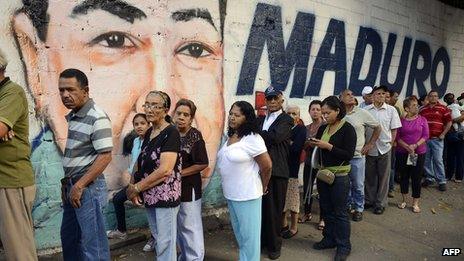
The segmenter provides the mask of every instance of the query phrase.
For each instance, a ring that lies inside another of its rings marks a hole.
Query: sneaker
[[[353,214],[355,211],[355,209],[350,206],[350,208],[349,206],[347,210],[348,214]]]
[[[427,180],[424,180],[423,184],[422,182],[422,187],[427,187],[433,184],[433,182],[429,180],[425,179]]]
[[[438,188],[440,192],[441,190],[442,192],[447,190],[446,185],[447,184],[439,184]]]
[[[117,230],[113,230],[107,231],[107,237],[110,239],[118,239],[125,240],[127,238],[127,234],[126,232],[122,232],[116,229]]]
[[[363,213],[358,211],[355,211],[352,215],[352,220],[356,222],[357,222],[361,221],[363,217]]]
[[[456,179],[453,181],[456,183],[462,183],[462,180]]]
[[[150,238],[147,242],[143,248],[143,251],[146,252],[152,252],[154,251],[156,242],[154,238],[152,237],[150,237]]]
[[[389,191],[388,194],[388,198],[394,198],[394,194],[393,191]]]

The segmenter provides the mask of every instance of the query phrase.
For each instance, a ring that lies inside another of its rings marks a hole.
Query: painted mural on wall
[[[205,195],[203,199],[206,207],[215,207],[224,204],[218,175],[214,171],[216,153],[224,136],[225,115],[230,105],[237,99],[253,101],[255,91],[262,91],[269,83],[284,91],[289,103],[299,105],[304,111],[311,98],[336,94],[348,87],[358,94],[365,85],[382,84],[401,92],[403,96],[413,94],[422,95],[433,87],[442,95],[449,89],[460,89],[448,86],[453,70],[453,60],[444,44],[436,45],[437,39],[433,39],[433,44],[413,33],[403,34],[359,22],[346,21],[346,17],[333,16],[324,10],[324,4],[311,1],[275,1],[203,0],[199,1],[181,0],[148,1],[138,0],[63,0],[55,1],[33,0],[15,0],[0,8],[6,20],[0,23],[5,34],[0,40],[0,47],[17,60],[16,67],[10,65],[8,74],[26,87],[31,103],[31,139],[33,146],[32,158],[38,185],[38,194],[34,211],[36,238],[39,249],[59,245],[59,227],[61,216],[59,179],[63,176],[61,157],[67,133],[67,124],[64,117],[67,111],[60,101],[58,90],[58,75],[62,70],[72,67],[80,69],[88,75],[91,95],[98,105],[106,111],[112,121],[115,149],[112,163],[105,172],[109,188],[114,191],[127,183],[122,174],[128,165],[128,159],[121,155],[122,139],[132,129],[132,115],[142,111],[145,95],[152,90],[162,90],[169,93],[174,103],[181,98],[188,98],[194,101],[198,108],[194,124],[201,130],[205,139],[210,160],[210,167],[204,174]],[[128,223],[136,227],[145,223],[142,211],[135,210],[128,214]],[[338,1],[341,7],[345,1]]]
[[[121,156],[123,138],[132,128],[132,118],[138,112],[143,112],[142,106],[147,93],[152,90],[163,90],[169,94],[174,103],[181,98],[188,98],[196,102],[198,110],[194,123],[202,131],[212,167],[204,173],[205,183],[209,180],[216,160],[215,156],[222,136],[224,120],[222,73],[222,44],[220,6],[218,1],[204,1],[200,3],[189,1],[41,1],[23,1],[24,5],[12,19],[12,29],[23,64],[28,90],[33,98],[36,112],[44,126],[32,138],[33,150],[32,159],[34,163],[39,192],[34,214],[37,229],[46,228],[50,219],[61,219],[59,180],[63,173],[60,163],[60,157],[66,143],[67,123],[64,117],[68,112],[60,100],[58,89],[58,74],[66,68],[77,68],[85,72],[89,79],[90,95],[111,119],[114,137],[113,160],[105,172],[109,189],[115,191],[128,182],[121,174],[127,169],[128,159]],[[56,229],[51,229],[56,235],[49,235],[55,237],[59,235]]]

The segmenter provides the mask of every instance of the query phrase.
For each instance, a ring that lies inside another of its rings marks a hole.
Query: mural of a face
[[[68,112],[61,102],[58,90],[58,74],[66,68],[76,68],[85,72],[89,79],[90,96],[108,115],[112,121],[115,147],[114,154],[120,154],[122,137],[132,128],[132,118],[136,112],[143,112],[142,106],[147,93],[152,90],[162,90],[169,94],[174,105],[181,98],[188,98],[195,102],[198,108],[194,123],[202,133],[206,143],[210,162],[209,176],[216,159],[216,154],[222,135],[224,119],[222,72],[223,52],[220,24],[220,10],[218,1],[163,0],[159,1],[132,0],[120,1],[85,1],[64,0],[49,2],[47,13],[49,17],[45,39],[39,40],[37,28],[26,14],[20,13],[14,17],[14,28],[26,69],[28,83],[38,109],[46,118],[55,135],[55,139],[60,148],[64,148],[67,132],[67,124],[64,117]],[[124,162],[115,158],[106,172],[118,176],[126,166],[120,166],[115,162]],[[115,185],[109,182],[109,187],[113,189]]]

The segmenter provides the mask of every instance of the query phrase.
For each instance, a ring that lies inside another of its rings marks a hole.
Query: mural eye
[[[198,43],[190,43],[188,44],[183,46],[179,48],[176,52],[176,53],[185,55],[190,56],[196,58],[204,57],[208,56],[212,54],[212,52],[209,48],[202,44]]]
[[[126,34],[121,32],[110,32],[98,36],[90,42],[90,45],[95,45],[97,44],[105,47],[112,48],[131,48],[136,47],[136,45],[132,39]]]

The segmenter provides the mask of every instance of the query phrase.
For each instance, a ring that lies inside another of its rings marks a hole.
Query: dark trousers
[[[410,154],[400,153],[396,153],[396,167],[397,173],[400,173],[400,177],[401,179],[400,183],[401,193],[404,194],[408,194],[409,188],[409,182],[411,179],[412,193],[412,198],[420,198],[421,188],[421,180],[424,172],[425,154],[419,154],[417,160],[416,166],[407,165],[407,160]]]
[[[327,242],[330,245],[337,245],[337,253],[347,254],[351,252],[350,233],[350,223],[347,210],[346,209],[350,187],[349,175],[336,177],[333,184],[331,185],[319,180],[317,182],[320,198],[320,205],[324,214],[323,216],[325,223],[325,227],[323,231],[323,241]]]
[[[454,175],[456,180],[462,180],[464,173],[464,141],[458,139],[456,132],[449,132],[446,136],[445,142],[446,146],[447,155],[446,156],[446,178],[450,181]]]
[[[392,151],[390,151],[382,155],[374,156],[366,156],[365,188],[365,204],[372,205],[376,207],[386,207],[388,201],[387,197],[389,184],[389,180],[391,168],[391,160],[390,156]]]
[[[282,240],[280,233],[282,226],[282,215],[285,203],[288,179],[271,176],[268,186],[268,193],[262,197],[262,216],[261,239],[262,246],[266,247],[269,252],[278,252],[281,250]]]
[[[392,147],[391,158],[391,168],[389,182],[389,192],[391,192],[395,189],[394,188],[395,181],[399,181],[400,180],[398,176],[399,176],[399,174],[395,172],[396,160],[395,147]]]
[[[121,232],[125,232],[126,230],[125,209],[124,203],[128,200],[126,192],[127,190],[127,186],[126,186],[114,195],[113,199],[113,203],[117,222],[117,229]]]

